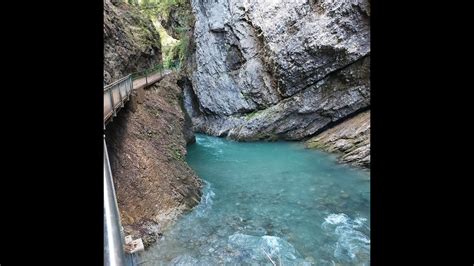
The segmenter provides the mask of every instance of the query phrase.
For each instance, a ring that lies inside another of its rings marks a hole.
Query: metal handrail
[[[117,204],[115,191],[112,178],[112,174],[104,134],[104,265],[111,266],[135,265],[134,255],[125,255],[123,247],[123,241],[124,237],[120,221],[120,215]],[[149,74],[155,75],[158,71],[162,73],[165,69],[161,63],[149,69],[142,71],[133,73],[119,79],[104,87],[104,130],[106,122],[113,117],[117,115],[117,112],[129,98],[133,89],[133,80],[144,77],[139,75],[143,74],[146,79],[145,87],[148,85],[148,78]]]
[[[148,74],[154,74],[157,72],[161,72],[165,70],[165,68],[163,64],[156,64],[149,68],[144,70],[135,72],[131,74],[133,80],[144,77],[146,78],[150,75]]]
[[[123,238],[120,220],[120,215],[117,204],[115,191],[112,178],[112,174],[104,134],[104,266],[125,266],[125,260],[123,246]]]
[[[115,81],[110,84],[109,84],[104,87],[104,91],[106,91],[118,84],[127,79],[132,75],[130,74],[126,76],[119,79]]]
[[[115,191],[113,183],[112,174],[104,134],[104,265],[109,266],[121,266],[134,264],[134,257],[131,255],[125,255],[123,247],[124,247],[123,241],[124,237],[120,221],[120,214],[118,208]],[[130,74],[115,81],[108,85],[104,86],[104,104],[107,108],[104,107],[104,129],[107,121],[113,116],[115,116],[119,108],[123,107],[125,102],[129,97],[133,89],[133,79],[142,78],[143,72],[146,79],[146,85],[148,85],[148,78],[149,74],[156,74],[156,72],[161,72],[165,70],[161,64],[146,70]]]
[[[104,87],[104,122],[107,122],[109,118],[116,115],[118,109],[124,106],[124,104],[129,98],[132,92],[133,86],[133,82],[131,78],[131,74],[124,77]]]

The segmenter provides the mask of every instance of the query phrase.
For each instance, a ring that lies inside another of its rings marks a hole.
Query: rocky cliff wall
[[[195,48],[193,70],[190,76],[191,85],[186,93],[188,103],[195,102],[194,107],[188,104],[187,109],[192,116],[195,129],[212,135],[227,136],[240,140],[271,139],[301,139],[317,133],[326,126],[369,106],[370,102],[369,79],[370,55],[369,28],[370,4],[365,0],[331,1],[327,0],[317,1],[297,0],[293,1],[277,0],[220,0],[216,1],[192,0],[192,6],[195,18],[194,31]]]
[[[194,16],[193,48],[187,64],[188,81],[183,83],[186,110],[191,115],[195,131],[240,140],[277,139],[302,140],[316,135],[360,112],[370,108],[370,5],[368,0],[346,0],[342,1],[324,0],[191,0],[191,6]]]
[[[144,70],[162,62],[161,53],[161,47],[159,34],[153,25],[150,19],[141,13],[136,7],[120,2],[114,4],[109,0],[104,0],[104,83],[108,84],[128,74],[138,71]]]

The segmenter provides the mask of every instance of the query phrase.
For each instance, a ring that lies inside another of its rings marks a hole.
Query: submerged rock
[[[183,266],[188,265],[196,265],[198,262],[199,261],[195,258],[189,255],[185,254],[186,255],[181,255],[177,257],[176,257],[169,263],[172,265],[178,266],[183,265]]]
[[[282,264],[292,263],[301,263],[305,262],[300,255],[292,245],[286,241],[276,236],[260,236],[262,237],[248,235],[237,233],[229,236],[229,243],[231,247],[242,252],[243,256],[240,256],[240,260],[239,263],[253,263],[257,262],[262,263],[269,263],[272,261]]]
[[[365,233],[371,233],[366,223],[367,219],[359,217],[354,219],[352,219],[344,213],[339,213],[337,214],[331,214],[326,217],[322,225],[323,228],[335,242],[334,249],[334,256],[341,262],[345,264],[366,265],[362,263],[370,261],[370,237]]]

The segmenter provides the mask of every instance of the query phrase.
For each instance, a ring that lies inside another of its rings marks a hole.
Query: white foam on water
[[[269,247],[270,255],[272,256],[278,254],[280,254],[280,247],[281,249],[279,242],[280,238],[273,236],[262,236],[262,239],[267,243],[265,244]]]
[[[199,217],[201,217],[207,213],[212,207],[213,203],[213,199],[215,196],[215,194],[212,189],[211,183],[208,182],[204,180],[203,181],[205,184],[202,197],[200,202],[196,208],[195,211],[195,215]]]
[[[265,235],[260,237],[258,236],[247,235],[239,233],[235,233],[229,237],[229,244],[234,247],[240,250],[246,250],[250,251],[251,256],[254,261],[267,262],[267,256],[276,258],[280,258],[287,262],[296,262],[302,260],[297,258],[300,256],[298,251],[288,242],[281,238],[274,236]]]
[[[334,225],[344,223],[348,223],[346,222],[350,219],[349,218],[346,214],[342,213],[338,213],[340,214],[331,214],[324,218],[325,220],[326,221],[322,224],[329,224]]]
[[[370,241],[369,237],[357,229],[364,227],[369,228],[366,224],[367,219],[362,217],[357,217],[356,219],[352,219],[345,214],[341,213],[337,214],[331,214],[326,217],[322,225],[325,230],[332,231],[337,239],[335,244],[334,255],[337,258],[347,262],[357,262],[359,257],[364,257],[368,258],[370,253]]]
[[[225,140],[224,140],[220,138],[208,138],[200,136],[196,136],[196,143],[201,146],[208,148],[216,148],[220,149],[225,143]]]
[[[355,219],[354,222],[354,227],[356,228],[360,228],[366,225],[366,223],[364,223],[368,220],[367,219],[362,217],[359,217]]]
[[[370,240],[364,234],[357,230],[355,230],[350,226],[343,225],[336,228],[335,233],[339,236],[334,254],[337,257],[342,257],[347,254],[351,259],[355,259],[357,254],[362,253],[368,253],[370,245]]]

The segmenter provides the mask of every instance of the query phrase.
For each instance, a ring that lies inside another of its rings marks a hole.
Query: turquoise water
[[[305,149],[301,143],[291,142],[256,142],[244,143],[198,134],[196,144],[189,146],[187,160],[189,164],[205,182],[203,196],[200,204],[191,212],[182,217],[155,245],[141,255],[142,265],[318,265],[369,265],[370,243],[370,180],[368,172],[338,164],[334,156],[320,151]]]

